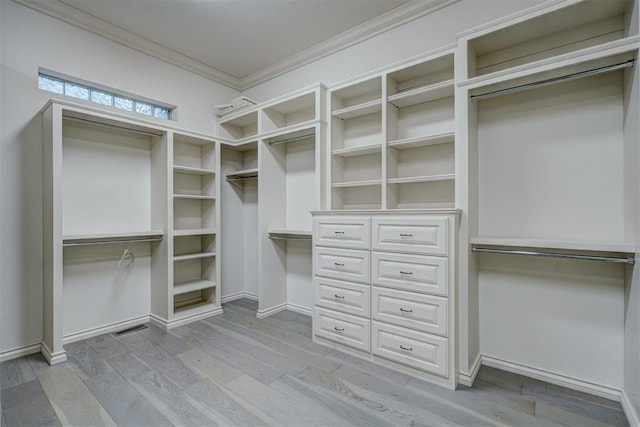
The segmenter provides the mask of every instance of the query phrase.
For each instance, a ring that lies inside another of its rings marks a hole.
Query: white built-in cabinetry
[[[225,231],[235,237],[224,242],[225,261],[223,267],[224,282],[231,285],[225,287],[225,300],[246,296],[259,300],[258,317],[263,317],[288,308],[310,314],[312,303],[311,234],[311,211],[324,207],[321,175],[325,164],[325,88],[321,85],[315,85],[259,104],[251,108],[220,119],[218,123],[219,133],[227,142],[222,151],[222,168],[226,181],[223,190],[222,220]]]
[[[63,344],[95,335],[128,327],[150,320],[165,329],[220,312],[219,243],[217,205],[219,144],[209,137],[120,114],[108,113],[95,108],[52,100],[42,109],[43,131],[43,161],[44,329],[41,350],[51,364],[66,360]]]

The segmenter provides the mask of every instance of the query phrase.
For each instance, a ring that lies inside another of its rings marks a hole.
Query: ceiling
[[[453,0],[99,0],[13,0],[15,1],[184,68],[238,89],[244,89],[375,35],[390,28],[421,16],[433,9]]]

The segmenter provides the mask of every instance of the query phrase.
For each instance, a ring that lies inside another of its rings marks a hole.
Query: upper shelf
[[[528,248],[576,251],[584,251],[614,253],[624,253],[631,254],[635,253],[636,245],[632,243],[622,242],[584,241],[571,241],[565,240],[543,239],[509,238],[494,237],[476,237],[471,239],[471,244],[481,246],[488,246]]]
[[[454,96],[454,79],[450,79],[445,81],[436,83],[429,85],[416,88],[403,92],[388,96],[388,102],[399,108],[407,107],[445,98]]]
[[[148,230],[144,231],[111,232],[78,234],[63,235],[63,246],[81,246],[98,245],[124,243],[149,242],[162,240],[163,236],[162,230]]]
[[[370,101],[364,103],[343,108],[333,111],[332,115],[337,118],[344,120],[363,116],[379,112],[382,110],[382,102],[380,98],[376,100]]]

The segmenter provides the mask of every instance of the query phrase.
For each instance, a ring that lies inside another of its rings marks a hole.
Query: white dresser
[[[455,326],[455,240],[457,225],[457,210],[387,212],[381,211],[325,211],[313,213],[313,251],[315,294],[313,314],[313,342],[327,345],[451,388],[456,387]]]

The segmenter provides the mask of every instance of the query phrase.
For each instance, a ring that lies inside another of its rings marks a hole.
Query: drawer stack
[[[454,215],[375,215],[369,216],[335,215],[327,216],[315,214],[314,219],[314,249],[315,301],[313,321],[314,340],[343,350],[356,349],[362,352],[361,356],[398,368],[410,368],[437,382],[455,387],[453,331],[453,241]]]

